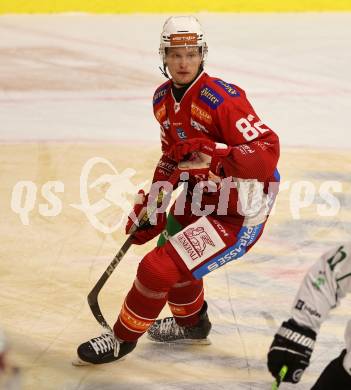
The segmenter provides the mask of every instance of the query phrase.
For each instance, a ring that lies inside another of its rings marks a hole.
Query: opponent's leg
[[[323,371],[317,381],[311,389],[312,390],[327,390],[332,389],[343,390],[347,390],[351,389],[351,377],[345,369],[343,365],[343,361],[346,354],[346,349],[341,352],[341,353],[337,358],[331,361]]]

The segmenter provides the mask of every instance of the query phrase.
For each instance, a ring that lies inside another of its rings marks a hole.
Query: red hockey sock
[[[174,284],[182,278],[182,274],[166,251],[164,247],[154,249],[143,258],[139,265],[135,281],[125,300],[118,318],[114,326],[114,331],[117,338],[121,340],[130,341],[136,341],[148,328],[158,316],[167,301],[169,291]]]
[[[168,297],[168,303],[172,313],[177,323],[182,326],[191,326],[196,325],[199,320],[199,314],[204,302],[204,292],[202,280],[195,280],[189,281],[176,283],[169,292]]]

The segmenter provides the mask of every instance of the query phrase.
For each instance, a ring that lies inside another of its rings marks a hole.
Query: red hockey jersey
[[[262,122],[247,99],[244,91],[236,85],[230,84],[218,78],[211,77],[203,71],[185,93],[180,102],[176,102],[172,92],[172,84],[170,80],[160,86],[155,92],[153,99],[154,114],[160,125],[161,133],[161,141],[163,154],[155,172],[154,180],[166,180],[175,163],[165,156],[172,145],[182,140],[201,137],[208,138],[217,143],[227,145],[229,149],[225,157],[221,158],[222,171],[225,177],[231,177],[243,180],[256,180],[265,184],[265,192],[269,182],[279,182],[279,175],[276,168],[279,157],[279,140],[277,134]],[[243,217],[237,210],[238,195],[237,190],[233,189],[230,194],[228,213],[234,223],[242,223]],[[203,204],[217,204],[219,194],[210,193],[203,196]]]

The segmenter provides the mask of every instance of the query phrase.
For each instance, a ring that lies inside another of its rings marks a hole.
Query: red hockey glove
[[[179,162],[178,167],[180,171],[185,171],[199,182],[209,180],[217,182],[224,176],[223,172],[222,159],[227,157],[231,149],[226,144],[218,144],[208,139],[198,138],[188,140],[179,142],[172,147],[169,153],[170,157]]]
[[[205,138],[193,138],[185,141],[181,141],[172,146],[168,154],[170,158],[178,162],[179,171],[186,172],[198,181],[204,181],[208,179],[212,156],[216,146],[214,142]]]
[[[142,245],[160,234],[164,229],[166,225],[166,213],[155,211],[155,207],[160,205],[162,203],[162,199],[156,202],[149,201],[149,194],[145,195],[144,191],[140,190],[134,205],[133,210],[128,217],[128,219],[125,230],[127,234],[133,234],[132,243],[138,245]],[[148,212],[152,214],[148,216]]]
[[[170,158],[174,160],[179,163],[185,160],[191,160],[193,152],[200,152],[209,155],[211,158],[216,148],[216,144],[212,141],[208,139],[204,138],[193,138],[185,141],[181,141],[172,146],[168,154]]]
[[[155,169],[152,182],[154,183],[160,181],[169,181],[173,174],[176,170],[177,166],[177,162],[176,162],[165,154],[162,154],[162,155]]]

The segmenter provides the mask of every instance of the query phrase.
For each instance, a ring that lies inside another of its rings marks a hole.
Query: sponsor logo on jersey
[[[170,122],[168,117],[162,124],[162,127],[167,130],[170,128]]]
[[[251,149],[249,145],[248,145],[242,144],[244,145],[240,145],[235,148],[238,149],[241,153],[242,154],[244,155],[251,154],[255,153],[255,151]]]
[[[321,314],[316,310],[307,305],[305,302],[299,299],[296,304],[295,307],[295,309],[302,311],[305,311],[312,316],[314,316],[318,318],[321,318]]]
[[[223,80],[218,79],[213,81],[219,86],[226,91],[227,94],[233,97],[239,97],[240,95],[240,94],[234,86],[223,81]]]
[[[196,46],[197,44],[197,39],[198,37],[196,33],[182,33],[180,34],[171,34],[170,37],[170,45],[173,46],[185,46],[189,45],[190,46]]]
[[[153,105],[155,105],[162,101],[163,97],[164,98],[168,91],[169,87],[169,85],[167,85],[163,87],[158,89],[155,93],[153,99]]]
[[[194,261],[202,256],[208,244],[215,248],[215,245],[208,234],[203,226],[198,226],[200,227],[186,229],[184,232],[177,237],[178,241],[182,243],[185,249],[188,253],[191,259]]]
[[[158,122],[161,122],[162,118],[166,115],[166,108],[164,104],[156,111],[155,116]]]
[[[169,173],[172,173],[174,170],[176,166],[175,164],[171,163],[161,160],[160,160],[157,166],[157,167],[166,171]]]
[[[225,247],[225,244],[219,234],[206,217],[201,217],[201,218],[183,230],[171,237],[169,241],[175,249],[190,271],[205,261]]]
[[[296,304],[295,307],[297,310],[302,310],[303,306],[304,306],[305,302],[299,299]]]
[[[215,257],[205,264],[196,270],[193,274],[196,279],[200,279],[201,278],[208,273],[224,265],[229,262],[238,258],[242,256],[246,253],[247,249],[256,239],[259,235],[262,229],[262,224],[252,226],[243,226],[240,231],[236,243],[230,247],[219,255]]]
[[[127,304],[123,304],[121,312],[121,321],[133,331],[136,332],[141,333],[145,331],[145,330],[149,328],[153,321],[149,319],[141,317],[138,316],[131,311],[129,309],[126,305]]]
[[[229,237],[229,235],[225,228],[224,228],[222,224],[215,219],[213,219],[212,222],[218,229],[223,236],[228,237]]]
[[[259,147],[264,151],[266,151],[271,144],[267,142],[258,141],[254,141],[256,142],[253,142],[253,144],[258,146]]]
[[[190,121],[191,126],[197,130],[198,131],[208,133],[210,132],[202,125],[198,122],[191,118]]]
[[[185,306],[177,306],[171,303],[168,303],[170,308],[173,315],[175,315],[175,314],[179,316],[186,316],[188,313]]]
[[[183,128],[176,128],[177,134],[180,139],[183,140],[187,138],[187,136]]]
[[[216,109],[224,100],[224,98],[214,90],[207,86],[205,86],[200,92],[200,100],[202,100],[202,101],[213,109]]]
[[[211,124],[212,122],[212,118],[210,114],[198,106],[194,103],[192,103],[191,106],[191,114],[195,117],[199,119],[208,124]]]

